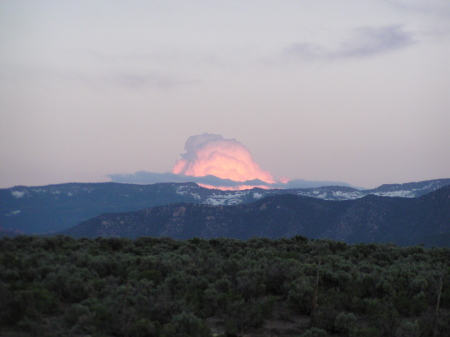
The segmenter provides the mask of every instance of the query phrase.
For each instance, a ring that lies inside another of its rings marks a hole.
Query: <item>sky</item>
[[[450,0],[394,0],[366,1],[328,0],[124,1],[40,1],[2,0],[0,4],[0,188],[22,185],[36,186],[59,183],[109,181],[112,174],[131,174],[141,171],[160,173],[171,172],[185,154],[185,143],[190,137],[207,133],[235,140],[247,148],[255,163],[277,181],[281,178],[346,182],[354,186],[372,188],[385,183],[400,183],[450,177]]]

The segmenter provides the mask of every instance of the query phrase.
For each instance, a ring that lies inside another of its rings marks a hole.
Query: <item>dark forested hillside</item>
[[[120,238],[76,239],[64,236],[46,237],[20,236],[0,239],[0,336],[17,337],[42,336],[94,336],[178,337],[239,336],[350,336],[389,336],[404,337],[447,336],[450,329],[450,248],[426,249],[420,246],[401,248],[394,245],[370,244],[348,245],[342,242],[326,240],[308,240],[303,236],[274,240],[255,238],[245,241],[221,238],[208,240],[196,238],[187,241],[144,237],[133,240]]]
[[[64,184],[34,187],[19,186],[9,189],[0,189],[0,227],[30,234],[56,232],[72,227],[82,221],[106,212],[120,212],[137,210],[156,205],[163,205],[176,202],[198,202],[194,196],[176,193],[181,184],[164,184],[140,185],[109,183],[71,183]],[[200,188],[195,184],[186,184],[187,187]]]
[[[179,204],[154,207],[135,212],[100,215],[62,233],[76,237],[89,237],[94,238],[100,236],[135,238],[141,236],[152,236],[156,237],[169,236],[177,239],[226,237],[241,239],[247,239],[253,236],[272,238],[289,237],[301,235],[311,238],[328,238],[353,243],[391,242],[402,245],[414,245],[423,243],[440,246],[450,245],[450,241],[443,240],[450,232],[450,185],[418,198],[396,198],[371,195],[354,200],[334,201],[291,195],[271,196],[250,204],[231,206],[217,206],[194,204]]]

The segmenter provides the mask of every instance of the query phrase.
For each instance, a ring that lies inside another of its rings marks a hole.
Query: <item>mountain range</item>
[[[320,239],[326,238],[353,243],[363,242],[367,243],[390,242],[401,245],[433,244],[444,245],[450,236],[450,185],[442,188],[418,198],[383,197],[370,195],[354,200],[334,201],[289,194],[270,196],[249,204],[229,206],[218,206],[183,203],[152,207],[139,211],[111,214],[104,214],[84,222],[61,233],[76,237],[89,237],[93,238],[98,236],[135,238],[140,236],[169,237],[176,239],[227,237],[246,240],[254,236],[272,238],[291,237],[297,235]]]
[[[375,196],[388,197],[387,199],[400,199],[391,197],[417,198],[445,186],[450,185],[450,179],[439,179],[412,183],[384,185],[374,189],[362,190],[344,186],[327,186],[303,189],[261,189],[257,188],[239,191],[225,191],[203,188],[194,183],[164,183],[145,185],[110,183],[74,183],[32,187],[21,186],[5,189],[0,189],[0,228],[8,233],[37,234],[47,234],[63,231],[104,213],[115,213],[137,211],[151,207],[183,203],[188,204],[192,207],[196,205],[215,206],[241,205],[258,202],[268,197],[283,196],[280,200],[284,200],[284,195],[313,198],[313,200],[329,201],[364,200]]]
[[[139,171],[132,174],[112,174],[108,176],[113,182],[133,184],[149,184],[169,182],[172,183],[182,183],[189,179],[189,182],[193,182],[202,185],[207,185],[214,188],[225,187],[232,189],[241,185],[249,186],[249,188],[260,187],[267,189],[278,189],[311,188],[325,186],[341,186],[352,187],[351,185],[344,182],[328,181],[314,181],[299,179],[294,179],[284,183],[280,182],[270,183],[257,179],[242,181],[236,181],[229,179],[224,179],[211,175],[202,176],[198,177],[181,175],[168,172],[164,173],[156,173],[144,171]]]

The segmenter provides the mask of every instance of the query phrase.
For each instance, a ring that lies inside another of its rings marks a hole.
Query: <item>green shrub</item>
[[[308,330],[299,337],[327,337],[328,335],[329,334],[325,330],[318,328],[314,327]]]
[[[334,327],[337,331],[342,333],[347,334],[351,331],[354,326],[356,322],[356,317],[353,313],[349,313],[341,312],[335,319],[334,323]]]
[[[136,322],[135,322],[131,329],[131,335],[137,337],[158,337],[159,335],[159,325],[154,323],[147,319],[142,319]]]
[[[193,314],[191,313],[182,312],[182,313],[173,317],[170,323],[165,325],[161,335],[164,337],[211,337],[211,332],[208,326],[203,321]]]
[[[350,336],[351,337],[379,337],[380,335],[379,331],[377,328],[373,327],[365,327],[361,328],[354,328],[351,333]]]
[[[403,320],[399,326],[397,328],[395,332],[395,337],[415,337],[419,336],[419,325],[417,321]]]

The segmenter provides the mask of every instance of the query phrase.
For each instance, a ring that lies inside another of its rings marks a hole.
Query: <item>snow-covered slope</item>
[[[250,202],[272,195],[283,194],[291,194],[317,198],[325,200],[352,200],[360,198],[370,194],[380,196],[414,198],[431,192],[445,186],[450,185],[450,179],[439,179],[434,180],[401,184],[382,185],[378,188],[366,190],[359,190],[354,188],[339,186],[327,186],[307,189],[273,190],[256,189],[240,191],[228,191],[212,190],[205,199],[201,200],[201,203],[212,205],[232,205]],[[184,190],[185,194],[188,191]]]

